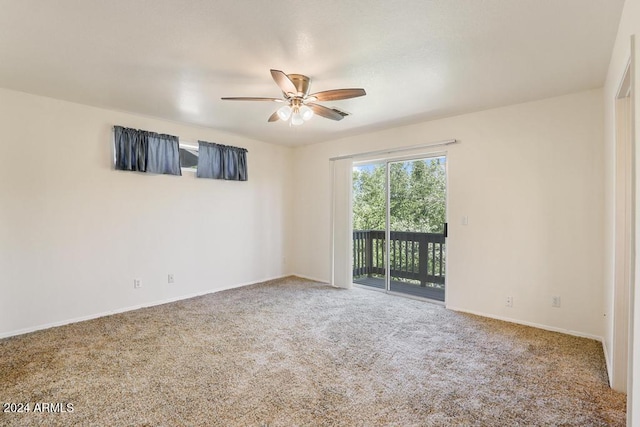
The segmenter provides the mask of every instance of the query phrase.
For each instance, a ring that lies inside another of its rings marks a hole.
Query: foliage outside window
[[[433,233],[442,233],[445,220],[446,194],[446,183],[445,156],[390,164],[391,185],[390,198],[390,225],[392,231],[411,231]],[[353,230],[385,230],[386,212],[385,178],[386,172],[384,163],[353,167]]]

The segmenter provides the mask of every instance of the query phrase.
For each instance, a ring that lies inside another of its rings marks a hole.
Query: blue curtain
[[[161,135],[153,133],[148,133],[148,143],[147,172],[159,174],[181,175],[179,148],[179,141],[178,137],[169,135]]]
[[[114,127],[115,137],[116,169],[121,170],[146,172],[147,145],[147,141],[139,130],[116,126]]]
[[[177,136],[159,134],[147,131],[114,126],[115,135],[116,169],[161,174],[181,175],[179,148],[179,140]]]
[[[201,141],[199,141],[199,153],[196,177],[202,178],[223,179],[228,180],[247,181],[247,150],[243,148],[229,146]]]

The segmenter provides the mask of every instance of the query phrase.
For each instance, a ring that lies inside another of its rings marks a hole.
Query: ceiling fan
[[[283,93],[283,98],[253,97],[222,97],[221,100],[252,101],[271,101],[271,102],[285,103],[269,117],[268,122],[274,122],[280,120],[287,122],[291,118],[290,125],[301,125],[315,114],[319,116],[338,121],[350,114],[335,108],[331,108],[315,103],[319,102],[349,99],[366,95],[365,89],[360,88],[338,89],[330,90],[309,94],[310,78],[300,74],[286,74],[279,70],[270,69],[271,76]]]

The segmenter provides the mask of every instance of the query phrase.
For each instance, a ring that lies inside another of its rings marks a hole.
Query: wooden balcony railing
[[[390,231],[390,266],[391,278],[398,279],[406,279],[420,282],[420,286],[424,287],[428,284],[443,287],[445,282],[445,235],[432,233]],[[380,275],[385,275],[385,232],[380,230],[353,230],[353,274],[354,278],[365,276]]]

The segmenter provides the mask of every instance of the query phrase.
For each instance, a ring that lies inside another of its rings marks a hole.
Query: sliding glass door
[[[354,250],[353,267],[354,283],[418,297],[444,301],[446,238],[446,156],[439,156],[399,161],[389,161],[357,165],[353,169],[353,208]]]

